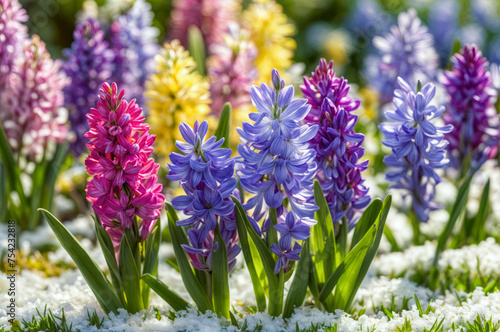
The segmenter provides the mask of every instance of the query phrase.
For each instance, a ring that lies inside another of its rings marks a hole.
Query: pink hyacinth
[[[179,39],[181,43],[184,47],[188,47],[188,31],[190,26],[193,25],[199,28],[208,50],[210,45],[222,42],[222,37],[227,31],[229,23],[236,21],[237,5],[234,0],[174,0],[171,25],[171,29],[170,39]]]
[[[137,216],[142,220],[138,226],[140,233],[141,240],[146,240],[160,215],[160,211],[165,198],[162,192],[162,185],[158,183],[157,174],[159,167],[150,156],[153,151],[153,143],[156,135],[149,135],[149,125],[145,123],[141,108],[135,103],[135,99],[129,102],[123,99],[125,90],[118,91],[117,85],[104,83],[96,108],[92,108],[87,116],[90,129],[84,136],[91,141],[87,145],[90,153],[85,162],[88,174],[93,176],[87,187],[87,200],[93,204],[93,208],[100,217],[103,226],[110,236],[117,251],[123,234],[123,229],[132,227]]]
[[[213,55],[208,61],[208,75],[211,83],[210,90],[212,100],[211,109],[213,114],[220,115],[225,102],[230,102],[232,107],[236,109],[240,107],[251,103],[249,89],[258,77],[258,71],[254,65],[254,61],[257,54],[255,46],[251,41],[247,40],[244,34],[244,30],[240,30],[236,25],[232,25],[230,29],[230,34],[226,36],[224,43],[211,46]]]
[[[10,145],[14,152],[26,155],[31,159],[41,156],[45,150],[48,142],[62,143],[67,137],[67,127],[60,111],[64,103],[64,97],[62,89],[69,84],[69,80],[60,69],[62,65],[59,60],[52,60],[44,44],[37,35],[33,35],[31,39],[25,40],[22,46],[22,52],[15,60],[5,89],[1,93],[1,106],[3,110],[0,114],[0,119],[6,132]]]

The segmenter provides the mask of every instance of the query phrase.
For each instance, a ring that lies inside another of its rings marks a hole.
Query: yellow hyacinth
[[[271,72],[274,67],[279,71],[283,71],[292,65],[292,60],[296,46],[296,42],[291,38],[295,33],[295,26],[289,21],[287,16],[283,12],[283,7],[272,0],[255,0],[243,13],[242,19],[244,27],[250,32],[251,38],[256,46],[258,53],[254,63],[259,71],[259,78],[258,82],[269,82],[271,78]]]
[[[195,71],[196,63],[190,56],[188,51],[181,46],[177,39],[169,43],[165,43],[163,48],[155,58],[156,64],[156,73],[150,76],[146,84],[146,89],[145,93],[149,115],[147,120],[151,127],[150,132],[156,135],[155,152],[160,156],[163,166],[168,159],[168,155],[176,149],[174,144],[176,139],[182,139],[178,126],[181,122],[186,122],[192,126],[196,120],[204,120],[210,112],[209,104],[210,104],[209,82],[197,72]]]

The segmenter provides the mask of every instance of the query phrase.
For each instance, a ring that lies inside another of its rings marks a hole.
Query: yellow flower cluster
[[[147,99],[147,107],[149,114],[147,121],[151,127],[150,133],[156,134],[155,151],[159,156],[163,165],[167,162],[169,153],[175,150],[175,140],[182,139],[178,126],[182,121],[193,125],[196,120],[204,120],[210,112],[209,106],[210,102],[209,84],[208,80],[195,71],[196,64],[189,54],[180,44],[177,39],[165,44],[159,55],[155,55],[156,67],[156,73],[150,76],[146,84],[145,95]]]
[[[271,72],[274,67],[281,72],[289,68],[292,64],[292,60],[296,46],[296,42],[291,38],[295,33],[295,26],[291,23],[283,12],[283,8],[273,0],[255,0],[242,15],[243,26],[250,32],[251,38],[259,52],[254,63],[259,71],[259,78],[258,82],[269,82],[271,79]]]

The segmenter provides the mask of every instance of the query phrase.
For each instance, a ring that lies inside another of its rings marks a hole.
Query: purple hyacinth
[[[193,266],[198,269],[211,271],[211,255],[213,248],[214,232],[218,224],[221,235],[225,243],[230,267],[234,266],[236,257],[241,249],[236,245],[238,241],[234,211],[235,204],[229,196],[233,194],[238,195],[236,188],[237,180],[233,177],[235,160],[230,158],[231,150],[222,148],[223,139],[217,141],[214,136],[205,141],[209,123],[196,121],[193,128],[183,122],[179,128],[185,142],[177,141],[176,144],[181,153],[172,152],[170,156],[169,173],[166,178],[180,182],[185,194],[174,198],[171,203],[176,210],[182,210],[188,218],[177,222],[177,226],[190,226],[188,233],[191,245],[183,245],[184,249],[191,258]]]
[[[67,76],[71,77],[71,84],[64,89],[65,99],[68,110],[71,127],[76,136],[76,140],[71,145],[73,151],[77,157],[86,151],[86,143],[89,141],[83,136],[89,129],[89,127],[86,116],[92,106],[97,104],[99,90],[103,83],[108,81],[111,77],[113,68],[113,54],[105,40],[105,33],[98,22],[91,17],[77,26],[73,34],[74,38],[71,48],[64,52],[67,60],[63,65],[63,69]]]
[[[417,81],[420,80],[426,81],[431,80],[435,77],[438,66],[438,56],[434,48],[434,40],[432,36],[428,31],[427,27],[423,26],[414,9],[411,9],[407,12],[400,13],[398,17],[398,25],[391,28],[391,32],[384,37],[375,37],[373,42],[380,54],[380,59],[378,63],[377,74],[371,78],[371,83],[378,89],[381,94],[381,101],[384,103],[391,101],[393,91],[396,86],[397,77],[401,77],[412,86],[416,87]]]
[[[115,69],[113,75],[113,80],[120,83],[126,90],[129,95],[137,98],[137,103],[142,105],[144,102],[143,94],[147,77],[155,71],[155,65],[154,57],[159,51],[160,47],[157,43],[158,29],[152,26],[153,18],[154,15],[151,10],[151,5],[144,0],[135,0],[132,6],[128,12],[117,19],[110,27],[110,34],[111,46],[115,54]]]
[[[313,73],[311,78],[304,77],[304,84],[301,88],[304,95],[311,106],[311,110],[305,118],[305,123],[312,125],[319,124],[319,129],[316,135],[309,141],[310,145],[316,152],[316,162],[318,166],[317,178],[321,185],[327,199],[334,222],[338,222],[345,216],[349,226],[355,225],[356,217],[356,212],[359,212],[369,204],[371,198],[367,195],[368,189],[363,184],[361,174],[367,167],[368,161],[359,162],[365,152],[362,144],[364,140],[364,135],[355,132],[354,128],[358,119],[357,115],[352,114],[359,106],[361,102],[352,100],[348,95],[350,87],[347,80],[342,77],[337,77],[333,69],[333,60],[328,64],[325,59],[321,59],[319,65]]]
[[[253,219],[258,221],[265,217],[265,206],[276,209],[279,224],[274,226],[281,234],[281,238],[286,239],[297,230],[305,235],[294,239],[299,240],[307,238],[310,234],[301,226],[306,224],[308,229],[317,222],[312,218],[317,208],[312,199],[312,179],[316,172],[315,151],[309,148],[308,142],[316,133],[319,127],[300,124],[311,108],[304,99],[292,100],[294,93],[293,86],[286,86],[277,71],[273,68],[272,75],[273,89],[263,82],[260,87],[253,85],[250,91],[252,102],[258,112],[250,113],[249,117],[254,123],[243,122],[243,128],[237,128],[242,143],[237,147],[242,159],[238,170],[239,178],[244,189],[254,195],[243,207],[247,210],[253,209]],[[283,259],[277,263],[277,272],[282,267],[286,270],[290,267],[282,260],[292,260],[296,256],[284,255],[291,249],[291,241],[280,240],[282,245],[274,250],[281,250]],[[270,220],[268,215],[261,229],[266,233],[269,228]],[[291,211],[286,211],[283,201],[287,197]],[[257,231],[261,232],[256,222],[252,222]]]
[[[412,210],[420,221],[427,222],[429,218],[428,213],[440,207],[433,201],[435,194],[435,187],[441,180],[435,169],[442,168],[448,165],[446,148],[448,144],[444,136],[454,128],[450,125],[439,127],[435,126],[431,121],[441,116],[446,109],[442,106],[438,108],[430,104],[436,92],[435,86],[431,83],[426,84],[419,92],[415,93],[408,83],[401,78],[397,78],[400,88],[395,90],[393,103],[396,109],[386,111],[384,116],[392,122],[384,122],[378,126],[385,136],[382,143],[392,149],[392,154],[385,157],[384,162],[392,169],[385,175],[389,181],[394,182],[391,188],[404,189],[412,199]]]
[[[4,90],[7,83],[8,77],[11,74],[16,58],[22,55],[23,46],[23,42],[28,39],[27,28],[23,23],[27,21],[28,17],[25,11],[17,0],[0,0],[0,35],[3,38],[0,38],[0,91]]]
[[[454,167],[458,167],[463,161],[465,156],[470,156],[479,161],[492,158],[496,155],[499,138],[498,124],[499,118],[494,106],[496,92],[494,91],[491,75],[487,69],[488,63],[477,46],[473,45],[465,45],[463,49],[452,57],[453,67],[451,71],[445,71],[442,83],[449,95],[449,101],[448,112],[443,117],[446,123],[454,126],[453,131],[446,136],[449,141],[449,149]]]

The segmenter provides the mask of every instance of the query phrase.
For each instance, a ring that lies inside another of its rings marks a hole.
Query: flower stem
[[[409,213],[410,221],[412,225],[413,231],[413,244],[416,245],[420,245],[421,243],[420,239],[421,235],[420,228],[420,223],[415,214],[413,211],[410,211]]]

